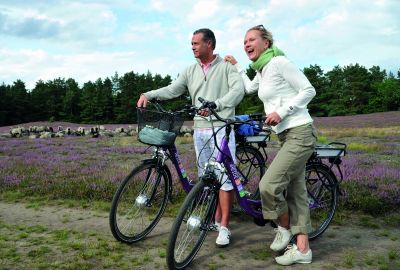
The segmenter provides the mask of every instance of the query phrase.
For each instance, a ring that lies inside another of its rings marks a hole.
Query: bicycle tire
[[[150,233],[158,223],[164,212],[168,201],[169,176],[165,168],[159,168],[154,161],[153,163],[144,163],[133,169],[129,175],[121,183],[113,197],[111,207],[109,218],[109,223],[113,236],[119,241],[130,244],[138,241],[142,239]]]
[[[239,173],[242,177],[241,181],[243,186],[245,186],[245,190],[250,193],[249,196],[252,199],[260,199],[259,187],[258,185],[261,179],[265,173],[265,165],[266,161],[264,157],[260,151],[256,148],[252,146],[248,145],[237,146],[236,150],[237,168]]]
[[[212,186],[206,185],[203,181],[199,181],[188,194],[184,201],[172,226],[171,232],[169,237],[167,249],[167,254],[166,258],[169,269],[183,269],[190,264],[200,249],[206,237],[213,220],[216,209],[218,196],[217,189]]]
[[[309,239],[313,240],[320,236],[327,229],[333,218],[337,209],[338,193],[337,181],[335,176],[327,166],[321,163],[315,164],[307,164],[306,169],[306,183],[312,228],[312,232],[309,235]]]

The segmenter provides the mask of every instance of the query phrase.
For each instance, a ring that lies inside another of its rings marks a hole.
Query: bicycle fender
[[[341,196],[342,194],[342,193],[339,187],[339,183],[336,176],[332,171],[330,167],[323,163],[317,162],[311,162],[306,164],[306,167],[310,166],[315,166],[315,165],[324,167],[327,170],[334,180],[334,183],[333,183],[337,189],[337,190]]]

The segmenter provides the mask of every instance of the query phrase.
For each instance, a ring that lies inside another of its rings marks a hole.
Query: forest
[[[97,124],[118,123],[136,123],[136,103],[141,93],[171,84],[172,78],[168,75],[164,77],[157,74],[153,75],[149,70],[146,74],[139,74],[132,71],[121,76],[117,73],[109,77],[86,82],[80,87],[77,81],[72,78],[59,78],[47,81],[38,80],[33,89],[26,89],[25,83],[21,80],[16,80],[12,85],[0,84],[0,126],[13,125],[35,121],[65,121],[77,123]],[[368,69],[360,64],[352,64],[343,67],[335,66],[332,70],[325,72],[317,65],[311,65],[302,70],[315,88],[317,94],[309,105],[309,109],[312,116],[338,116],[400,110],[400,68],[396,75],[375,65]],[[241,114],[259,112],[263,112],[263,106],[257,95],[251,95],[245,97],[237,108],[236,113]],[[189,96],[181,96],[164,105],[171,110],[176,110],[191,102]],[[251,79],[256,74],[248,67],[247,73]]]

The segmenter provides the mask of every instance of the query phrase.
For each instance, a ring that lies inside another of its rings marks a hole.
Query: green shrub
[[[390,212],[390,206],[386,202],[382,200],[375,194],[373,190],[372,190],[367,187],[357,183],[351,182],[346,182],[341,185],[342,189],[344,190],[347,195],[344,204],[345,208],[352,210],[358,210],[371,215],[375,216],[384,214]]]

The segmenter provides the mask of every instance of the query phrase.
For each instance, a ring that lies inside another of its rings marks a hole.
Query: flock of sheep
[[[17,138],[27,136],[32,139],[39,138],[49,138],[69,136],[91,136],[95,138],[101,136],[113,137],[114,136],[137,136],[137,127],[131,126],[126,127],[128,128],[119,127],[112,130],[107,129],[102,125],[89,128],[79,127],[75,130],[69,127],[65,128],[59,125],[56,131],[52,127],[46,126],[31,126],[27,128],[19,126],[10,128],[10,133],[0,134],[0,136],[5,137],[12,137]],[[193,130],[186,126],[182,126],[181,130],[181,134],[185,136],[191,136]]]

